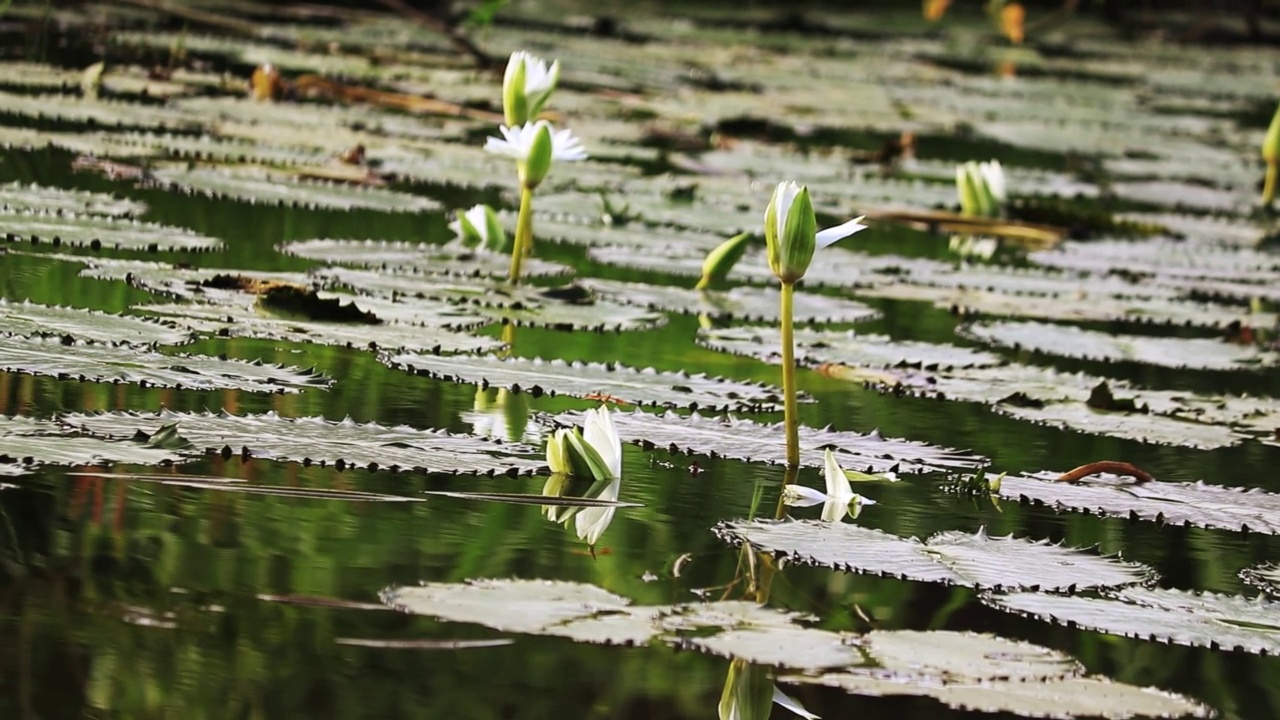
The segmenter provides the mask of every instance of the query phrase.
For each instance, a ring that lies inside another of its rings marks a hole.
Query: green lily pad
[[[608,398],[632,404],[678,408],[728,409],[759,412],[777,410],[782,402],[779,389],[761,384],[721,379],[699,374],[662,372],[651,369],[640,370],[620,365],[519,358],[502,359],[490,356],[441,358],[409,353],[385,355],[381,359],[391,367],[447,381],[505,388],[533,394],[565,395],[583,398]]]
[[[1136,484],[1130,479],[1108,474],[1092,476],[1078,483],[1056,482],[1057,473],[1044,472],[1030,475],[1006,475],[1001,484],[999,496],[1022,502],[1040,504],[1059,510],[1081,511],[1106,516],[1141,519],[1176,525],[1280,535],[1280,495],[1263,490],[1210,485],[1201,482],[1181,483],[1154,481]]]
[[[1077,596],[1071,597],[1026,592],[985,596],[982,601],[1000,609],[1046,621],[1071,625],[1082,629],[1157,642],[1224,649],[1255,654],[1272,655],[1280,652],[1280,603],[1260,599],[1168,589],[1124,588],[1101,598]]]
[[[159,168],[152,171],[155,181],[186,192],[202,193],[218,198],[229,198],[252,202],[339,210],[366,209],[388,212],[422,213],[441,210],[442,206],[433,199],[385,189],[303,180],[291,176],[249,167],[235,169],[215,168],[184,168]]]
[[[134,221],[86,215],[77,216],[40,212],[0,211],[0,230],[11,243],[23,241],[52,243],[55,247],[64,244],[76,247],[86,246],[96,250],[102,248],[119,250],[154,251],[205,250],[219,249],[222,244],[222,240],[197,234],[187,229]]]
[[[924,542],[850,524],[804,521],[755,521],[721,522],[713,530],[722,539],[733,544],[749,543],[753,548],[807,564],[896,578],[981,588],[1006,589],[1022,588],[1072,592],[1087,588],[1115,587],[1146,582],[1153,574],[1147,567],[1049,543],[1009,537],[989,537],[983,530],[975,535],[956,532],[939,533]]]
[[[733,318],[750,321],[778,322],[780,295],[776,288],[736,288],[726,291],[705,290],[701,291],[677,287],[594,279],[582,280],[583,285],[604,296],[625,304],[642,306],[654,310],[704,315],[715,318]],[[855,301],[830,296],[799,292],[794,295],[793,320],[799,323],[817,323],[830,322],[849,323],[866,321],[878,316],[877,310]]]
[[[1137,335],[1125,335],[1086,330],[1072,326],[1005,322],[973,325],[960,329],[962,335],[986,343],[1051,355],[1105,362],[1128,362],[1177,368],[1191,368],[1203,370],[1232,370],[1267,367],[1280,362],[1280,356],[1273,352],[1259,351],[1256,347],[1228,343],[1221,340],[1202,338],[1166,338]]]
[[[318,373],[291,367],[197,355],[167,355],[136,346],[101,343],[64,342],[61,338],[30,338],[0,335],[0,370],[84,381],[137,383],[146,386],[205,390],[218,389],[236,389],[257,392],[297,392],[309,388],[326,388],[332,381]]]
[[[90,436],[70,428],[63,423],[18,416],[11,417],[0,415],[0,474],[17,474],[46,465],[78,466],[121,463],[145,465],[167,464],[179,460],[181,456],[172,450],[155,446],[129,436],[114,441]]]
[[[200,118],[179,109],[151,104],[133,103],[110,100],[87,99],[83,97],[51,94],[37,95],[16,94],[0,91],[0,114],[13,115],[34,119],[86,123],[104,127],[123,127],[180,130],[195,130],[201,125]]]
[[[535,240],[594,247],[627,247],[639,251],[652,251],[655,246],[662,245],[681,248],[688,251],[705,253],[713,249],[729,237],[718,232],[687,231],[668,227],[655,227],[634,221],[623,224],[607,224],[598,221],[586,222],[578,216],[555,215],[538,212],[534,215]],[[503,212],[502,216],[510,230],[514,229],[515,215]],[[617,201],[626,206],[625,198]]]
[[[1122,272],[1129,275],[1144,274],[1161,278],[1182,277],[1264,283],[1273,281],[1279,264],[1273,255],[1259,250],[1199,242],[1155,239],[1141,241],[1122,241],[1064,242],[1053,250],[1030,253],[1028,257],[1034,263],[1047,267],[1099,274]]]
[[[317,261],[377,269],[396,274],[420,273],[424,274],[505,278],[509,271],[510,257],[502,254],[480,253],[454,247],[391,241],[318,239],[292,242],[280,246],[283,253]],[[558,276],[571,273],[571,268],[562,264],[529,258],[522,262],[522,274],[525,278]]]
[[[487,439],[435,430],[420,430],[404,426],[389,427],[373,423],[335,422],[319,417],[285,418],[273,413],[239,416],[224,414],[173,412],[165,409],[158,413],[107,413],[63,415],[61,422],[101,438],[131,437],[137,432],[150,437],[164,427],[177,423],[179,433],[198,450],[239,454],[281,461],[332,464],[342,470],[346,466],[459,474],[517,474],[537,471],[545,466],[534,447],[499,443]]]
[[[137,217],[146,211],[147,207],[145,203],[108,194],[58,188],[15,182],[0,186],[0,208],[5,212],[23,212],[42,211],[48,213],[56,213],[95,215],[114,217]]]
[[[1252,189],[1227,190],[1209,187],[1191,182],[1167,180],[1115,182],[1111,184],[1111,191],[1122,199],[1182,209],[1232,213],[1238,213],[1247,209],[1256,203],[1256,196]]]
[[[0,297],[0,320],[3,324],[2,333],[13,335],[65,336],[78,341],[107,342],[125,342],[137,344],[154,344],[174,345],[186,343],[192,338],[190,333],[172,323],[146,318],[111,314],[74,308],[10,302]]]
[[[1193,243],[1250,248],[1257,246],[1267,233],[1265,228],[1252,222],[1224,217],[1168,213],[1146,212],[1142,213],[1123,213],[1116,216],[1117,220],[1149,225],[1161,226]]]
[[[683,416],[670,412],[660,415],[637,411],[631,413],[615,412],[612,417],[615,428],[621,439],[649,448],[664,447],[674,451],[755,462],[785,464],[785,427],[781,424],[763,424],[734,416],[708,417],[697,414]],[[975,467],[984,463],[984,459],[966,452],[909,440],[883,437],[878,431],[866,434],[800,426],[800,464],[806,467],[824,468],[824,449],[833,448],[841,466],[871,473],[894,471],[902,474],[932,472]],[[565,413],[554,418],[556,423],[568,426],[582,425],[582,413]]]
[[[794,334],[796,361],[808,365],[831,363],[870,368],[891,367],[957,368],[993,366],[1003,362],[1001,358],[990,353],[962,347],[906,340],[897,342],[886,336],[861,334],[850,331],[826,331],[799,329]],[[781,364],[781,333],[776,328],[752,328],[700,330],[697,339],[699,344],[714,350],[756,358],[766,362]]]

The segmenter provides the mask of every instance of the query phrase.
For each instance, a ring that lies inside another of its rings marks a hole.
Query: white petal
[[[979,169],[989,191],[993,197],[1002,202],[1006,199],[1006,187],[1005,176],[1001,164],[997,161],[994,160],[979,164]]]
[[[821,717],[809,711],[798,701],[784,693],[775,685],[774,689],[773,702],[778,705],[808,720],[820,720]]]
[[[817,244],[817,248],[821,249],[833,244],[839,240],[854,234],[869,227],[860,223],[866,216],[860,216],[854,219],[835,227],[819,231],[816,236]]]
[[[616,510],[616,507],[592,507],[584,509],[575,515],[575,529],[579,538],[594,546],[612,521]],[[616,501],[620,490],[620,479],[616,479],[596,498],[602,500]]]
[[[552,160],[576,161],[586,159],[587,154],[580,141],[568,128],[553,133],[552,140]]]
[[[609,469],[613,478],[621,478],[622,471],[621,464],[621,443],[611,418],[611,413],[607,407],[602,406],[587,412],[584,424],[583,439],[597,451]]]
[[[828,447],[824,455],[824,473],[827,495],[833,499],[848,498],[854,494],[849,481],[843,470],[838,463],[832,451]]]
[[[550,87],[551,74],[545,60],[527,54],[526,58],[525,93],[532,96]]]
[[[825,493],[809,487],[797,484],[785,484],[782,490],[782,496],[784,504],[795,507],[807,507],[828,501],[828,497]]]
[[[791,207],[800,191],[800,186],[793,181],[779,182],[772,199],[775,207],[775,220],[777,236],[783,238],[787,220]]]
[[[835,523],[840,522],[849,510],[849,503],[838,499],[829,499],[824,505],[822,510],[821,517],[822,521]]]
[[[488,243],[488,226],[486,210],[486,206],[482,204],[477,204],[464,213],[467,220],[475,229],[481,238],[483,242]]]
[[[526,85],[528,74],[528,65],[527,60],[529,56],[527,52],[520,50],[513,52],[510,56],[504,72],[503,86],[504,90],[511,83],[516,70],[520,63],[524,61],[526,68]]]

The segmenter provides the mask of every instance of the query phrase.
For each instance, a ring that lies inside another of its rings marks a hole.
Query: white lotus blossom
[[[788,484],[783,487],[783,502],[790,506],[806,507],[823,503],[822,517],[823,521],[838,522],[852,508],[855,518],[863,506],[874,505],[875,501],[853,492],[848,477],[840,466],[831,450],[827,448],[824,459],[824,473],[826,492],[821,491],[797,484]]]

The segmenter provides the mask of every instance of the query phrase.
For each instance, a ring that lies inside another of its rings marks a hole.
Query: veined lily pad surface
[[[928,2],[918,3],[606,3],[566,0],[327,4],[238,0],[58,4],[0,1],[0,519],[0,686],[0,714],[46,718],[437,717],[850,717],[945,720],[979,717],[1280,717],[1275,608],[1279,502],[1280,221],[1264,194],[1280,71],[1277,16],[1269,3]],[[766,237],[801,230],[787,262],[804,259],[808,218],[766,229],[791,181],[807,188],[816,231],[857,220],[867,228],[815,250],[794,293],[794,356],[783,349],[782,297]],[[544,178],[500,147],[519,118],[522,60],[526,109],[557,134]],[[497,250],[531,226],[524,258]],[[799,447],[788,458],[788,415]]]

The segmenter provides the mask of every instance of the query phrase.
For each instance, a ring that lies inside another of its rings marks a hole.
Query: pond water
[[[781,465],[782,430],[732,424],[710,440],[680,415],[779,423],[777,336],[766,309],[699,317],[692,293],[637,308],[604,280],[692,288],[702,256],[722,238],[759,227],[777,181],[811,182],[820,222],[872,213],[869,229],[819,253],[808,287],[819,323],[801,322],[800,423],[846,434],[814,434],[807,447],[835,446],[846,470],[898,468],[903,480],[854,485],[872,504],[842,523],[921,541],[946,531],[1040,540],[1145,565],[1147,587],[1258,598],[1257,579],[1280,555],[1273,494],[1195,497],[1173,484],[1166,510],[1108,508],[1087,498],[1060,508],[954,489],[980,466],[1008,478],[1106,460],[1130,462],[1166,482],[1279,491],[1273,302],[1279,264],[1265,246],[1270,218],[1253,210],[1263,169],[1256,159],[1280,70],[1276,52],[1123,42],[1094,19],[1079,16],[1014,48],[983,17],[958,13],[930,27],[915,14],[834,15],[788,31],[754,8],[727,30],[717,15],[628,14],[608,37],[582,30],[591,8],[513,4],[475,38],[497,58],[521,47],[562,61],[565,75],[547,108],[583,138],[592,161],[556,164],[534,200],[534,289],[597,281],[595,304],[505,294],[506,257],[476,260],[451,245],[454,210],[491,202],[512,230],[519,198],[514,169],[478,151],[494,118],[425,115],[322,99],[251,102],[243,85],[259,62],[274,61],[291,81],[312,72],[501,114],[500,74],[481,74],[442,37],[397,18],[362,12],[322,15],[213,3],[210,11],[256,23],[263,35],[246,39],[143,10],[11,11],[0,28],[10,58],[0,76],[0,225],[10,241],[0,252],[0,457],[0,715],[7,717],[788,717],[770,701],[773,683],[818,717],[1069,716],[1087,685],[1024,698],[948,695],[937,688],[1090,676],[1176,693],[1230,719],[1280,716],[1275,609],[1261,599],[1231,618],[1204,606],[1160,623],[1120,618],[1121,630],[1001,609],[1000,590],[1074,561],[996,551],[984,561],[998,581],[925,581],[907,561],[825,562],[810,540],[786,552],[730,544],[723,522],[786,515],[826,533],[819,508],[782,508],[783,482],[824,487],[820,456],[789,478]],[[593,547],[549,506],[466,493],[544,493],[547,433],[611,399],[625,442],[619,508]],[[880,215],[954,209],[953,163],[995,158],[1006,165],[1012,218],[1070,228],[1073,236],[1045,251],[1002,243],[991,262],[958,256],[943,233]],[[367,327],[278,316],[247,291],[200,288],[204,270],[348,291],[384,323]],[[877,631],[972,631],[1035,644],[1076,658],[1080,668],[1038,676],[1019,666],[982,676],[976,666],[1007,661],[1013,647],[949,656],[945,634],[926,635],[895,661]],[[566,638],[555,618],[632,619],[631,611],[583,594],[586,585],[688,622],[681,630],[647,616],[638,644],[622,628]],[[812,617],[798,625],[829,634],[794,637],[792,620],[697,621],[701,604],[745,599]],[[520,364],[519,358],[605,363],[737,381],[598,379],[599,368]],[[315,176],[356,172],[329,159],[359,142],[386,186],[318,185]],[[715,287],[775,298],[759,249]],[[878,663],[885,686],[844,689],[794,678]],[[917,133],[914,155],[886,174],[868,156],[905,129]],[[1150,411],[1094,410],[1083,402],[1099,377]],[[82,96],[79,69],[106,55],[100,101]],[[517,392],[474,359],[487,353],[523,369]],[[516,583],[468,595],[476,579],[557,581],[555,598]],[[810,654],[830,639],[860,660],[814,666]],[[781,635],[737,645],[706,640],[773,624]],[[88,157],[146,169],[152,180],[115,177]],[[145,325],[35,306],[165,318]],[[1118,590],[1081,585],[1082,597],[1115,604]],[[930,346],[843,345],[876,335]],[[917,442],[855,446],[849,432]],[[342,252],[321,239],[386,241]],[[1219,340],[1234,320],[1253,343]],[[430,430],[508,441],[457,443]],[[181,68],[164,82],[142,76],[156,66]],[[703,402],[645,401],[660,390]],[[966,369],[955,353],[993,354]],[[1102,694],[1101,712],[1132,716]],[[417,585],[457,596],[417,598]],[[30,185],[82,193],[40,196]]]

